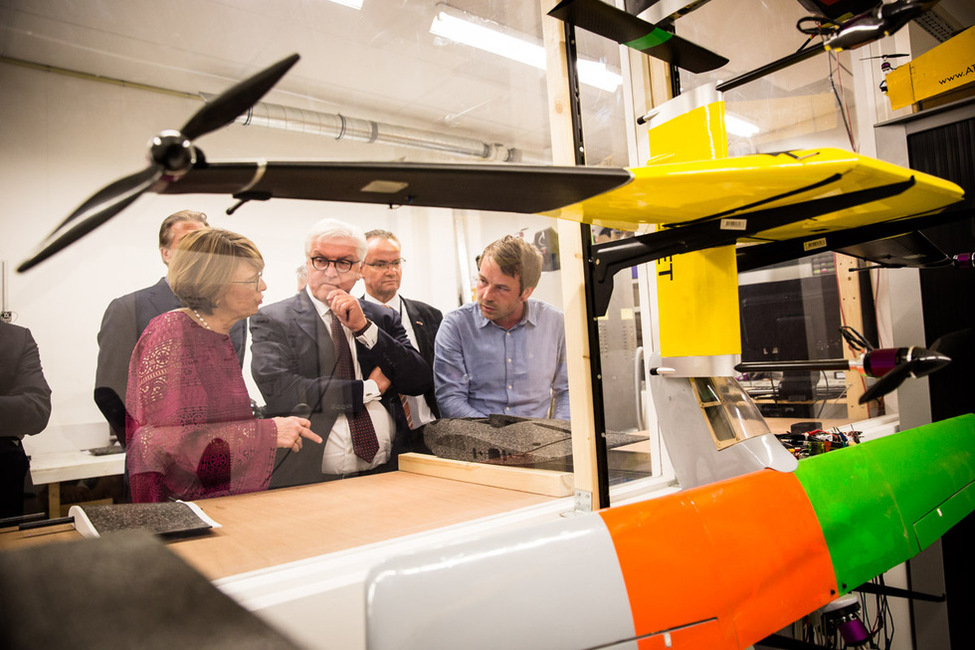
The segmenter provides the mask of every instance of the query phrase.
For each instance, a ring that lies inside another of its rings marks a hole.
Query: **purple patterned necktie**
[[[347,416],[350,429],[354,453],[363,460],[371,463],[379,449],[379,444],[372,421],[366,409]],[[341,323],[333,312],[331,318],[331,336],[336,357],[335,376],[340,379],[355,379],[355,374],[351,352]]]

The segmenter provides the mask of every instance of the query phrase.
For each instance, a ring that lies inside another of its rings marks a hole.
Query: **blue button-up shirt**
[[[529,299],[522,319],[508,331],[484,317],[476,303],[469,303],[446,315],[436,336],[434,371],[437,402],[443,417],[487,417],[490,413],[545,418],[549,417],[550,406],[554,406],[551,418],[569,419],[568,385],[563,314],[552,306],[537,300]]]

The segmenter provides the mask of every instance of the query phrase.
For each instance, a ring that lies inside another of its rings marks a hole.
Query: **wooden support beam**
[[[588,317],[584,287],[587,262],[583,257],[580,227],[578,223],[561,219],[558,224],[563,302],[565,322],[573,454],[574,484],[576,492],[590,496],[591,510],[597,510],[610,504],[600,502],[599,496],[593,400],[593,385],[589,370],[591,361],[588,337]],[[555,4],[554,0],[544,0],[541,4],[543,35],[547,59],[547,78],[549,113],[554,164],[575,165],[574,142],[565,40],[562,22],[546,15]]]
[[[858,259],[848,256],[835,254],[835,265],[840,301],[841,323],[851,327],[859,332],[863,332],[862,306],[859,283],[860,279],[859,274],[850,271],[858,265]],[[868,404],[858,404],[859,399],[865,391],[864,379],[857,371],[846,371],[846,388],[847,416],[850,421],[859,421],[870,417]],[[844,343],[844,358],[853,359],[860,356]]]

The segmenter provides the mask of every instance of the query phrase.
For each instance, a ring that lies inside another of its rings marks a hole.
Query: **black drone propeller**
[[[563,21],[612,40],[694,73],[706,72],[720,67],[728,63],[728,59],[671,33],[635,16],[599,0],[563,0],[548,13]]]
[[[884,54],[875,56],[863,57],[860,58],[861,61],[868,60],[882,59],[884,60],[896,58],[900,58],[912,56],[910,54],[902,53],[895,53],[893,54]]]
[[[952,360],[946,352],[959,348],[971,335],[971,330],[961,330],[942,336],[933,343],[929,349],[914,347],[871,351],[865,355],[864,367],[868,374],[879,378],[875,384],[865,391],[858,403],[863,404],[888,394],[899,387],[909,377],[924,377],[946,366]],[[890,353],[876,358],[878,353]]]
[[[245,112],[275,85],[278,81],[300,58],[294,54],[236,84],[202,107],[179,131],[165,130],[150,141],[149,165],[146,169],[118,180],[93,195],[64,220],[45,240],[40,251],[17,267],[19,272],[24,272],[76,241],[107,221],[130,205],[142,194],[160,182],[167,184],[177,180],[193,167],[196,160],[196,151],[191,141],[229,123]]]
[[[857,401],[862,404],[881,397],[896,389],[909,377],[920,378],[936,372],[952,361],[950,355],[962,349],[972,335],[972,329],[960,330],[943,336],[936,340],[929,349],[914,347],[886,348],[873,348],[863,336],[848,326],[840,328],[844,339],[855,350],[863,352],[858,359],[830,359],[783,361],[777,360],[739,363],[734,370],[743,373],[773,371],[802,371],[857,370],[866,375],[878,379]]]

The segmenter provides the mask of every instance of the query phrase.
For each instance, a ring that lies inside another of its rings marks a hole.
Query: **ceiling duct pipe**
[[[472,138],[446,135],[431,131],[389,124],[333,113],[324,113],[260,101],[234,121],[245,126],[258,126],[327,137],[342,140],[372,144],[376,143],[438,151],[456,155],[473,157],[492,162],[546,162],[539,159],[528,161],[521,150],[507,147],[498,143],[491,144]],[[205,102],[212,100],[216,95],[200,93]]]

